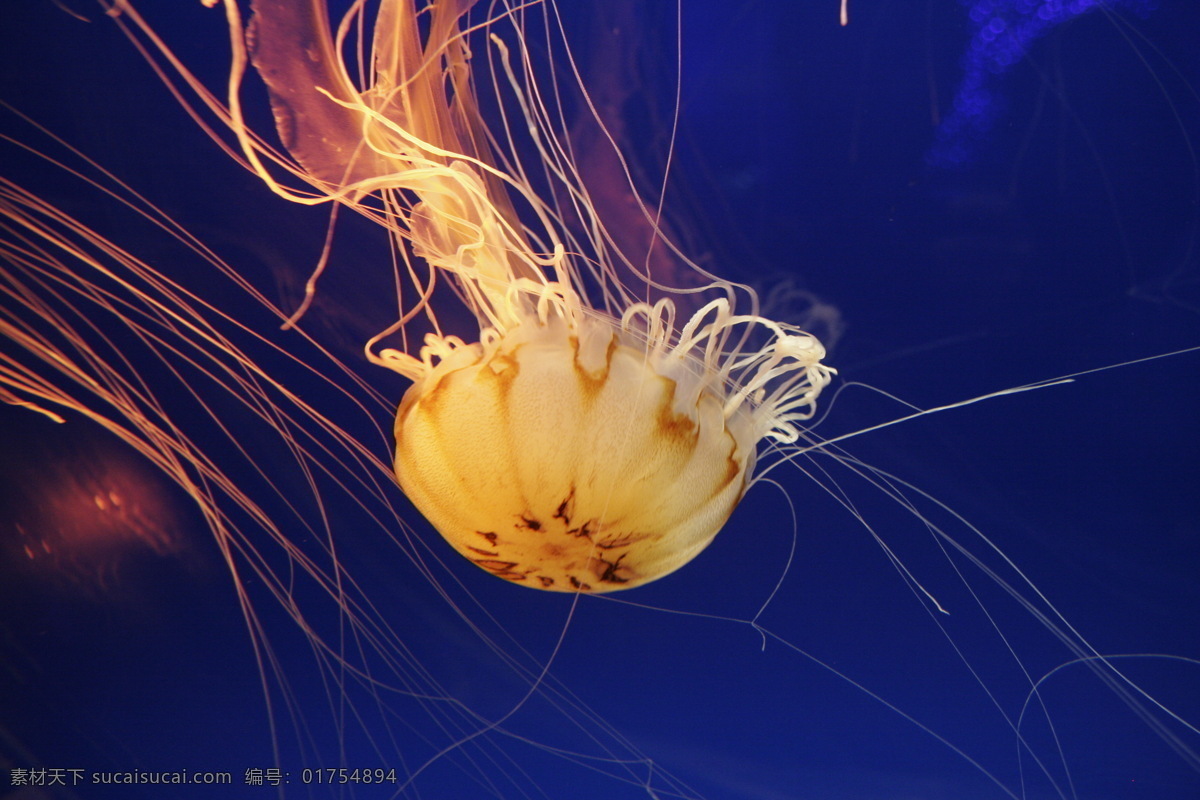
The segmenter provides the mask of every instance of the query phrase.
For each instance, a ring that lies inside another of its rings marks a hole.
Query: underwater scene
[[[412,798],[417,799],[1194,798],[1200,795],[1200,85],[1200,8],[1183,0],[996,0],[847,6],[844,26],[836,3],[397,0],[373,2],[61,2],[6,5],[0,38],[0,788],[0,798]]]

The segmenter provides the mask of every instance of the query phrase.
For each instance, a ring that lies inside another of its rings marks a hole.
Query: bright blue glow
[[[1000,78],[1026,55],[1033,43],[1056,27],[1097,9],[1109,12],[1120,6],[1144,17],[1157,7],[1157,0],[1044,0],[960,0],[967,7],[972,33],[971,40],[962,59],[963,75],[951,108],[936,131],[935,142],[926,155],[927,162],[934,167],[949,168],[974,162],[982,144],[989,136],[996,122],[1004,112],[1004,99],[997,87]]]

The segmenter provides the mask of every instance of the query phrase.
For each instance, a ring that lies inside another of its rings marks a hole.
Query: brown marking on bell
[[[730,455],[727,459],[727,468],[725,478],[715,487],[709,498],[718,496],[728,485],[734,481],[743,470],[743,465],[738,463],[732,451]]]
[[[699,438],[700,432],[696,421],[686,414],[675,412],[673,408],[673,400],[677,386],[676,382],[670,379],[660,377],[660,379],[669,385],[669,390],[665,392],[659,407],[657,417],[658,432],[663,439],[676,441],[684,448],[688,450],[694,449],[695,445]]]
[[[620,562],[628,554],[623,554],[613,561],[608,561],[602,558],[596,557],[589,558],[588,569],[596,575],[598,580],[605,583],[621,584],[629,582],[635,575],[634,571],[627,567],[623,567]]]
[[[505,561],[492,559],[471,559],[473,563],[492,573],[498,577],[515,582],[525,581],[528,576],[524,573],[516,571],[516,568],[520,566],[518,562]]]
[[[506,398],[513,383],[519,375],[520,368],[517,356],[524,345],[518,345],[509,353],[498,351],[489,358],[485,370],[480,372],[480,376],[489,375],[493,377],[500,388],[501,392]]]
[[[522,514],[518,518],[522,521],[516,525],[516,527],[529,529],[535,531],[541,531],[543,526],[541,522],[534,518],[528,517]]]
[[[472,559],[474,563],[489,571],[496,572],[510,570],[518,565],[518,562],[507,561],[495,559]]]
[[[572,484],[565,499],[560,504],[553,515],[554,518],[560,520],[566,528],[569,526],[574,509],[575,491],[574,483]]]
[[[569,576],[570,582],[575,589],[582,591],[590,591],[592,587],[588,584],[580,581],[574,576]]]
[[[493,532],[476,531],[477,534],[487,540],[493,547],[496,546],[497,540],[497,534]]]
[[[640,533],[619,533],[611,534],[606,532],[606,535],[600,540],[595,542],[597,547],[606,550],[610,550],[615,548],[628,546],[647,539],[651,538],[650,534]]]
[[[500,554],[497,552],[489,551],[474,547],[469,545],[465,548],[471,551],[484,556],[494,557],[498,557]]]
[[[453,389],[452,385],[462,374],[457,370],[443,376],[430,386],[428,381],[419,393],[413,393],[417,400],[404,410],[401,416],[405,417],[414,410],[418,410],[422,414],[431,418],[440,418],[445,399]],[[405,394],[406,399],[411,391]]]
[[[593,519],[587,521],[580,527],[568,529],[566,532],[570,535],[577,538],[585,538],[590,540],[592,536],[592,531],[591,526],[597,522]]]
[[[619,346],[618,337],[614,335],[610,339],[607,345],[603,366],[594,374],[582,365],[580,357],[580,342],[578,336],[571,336],[568,341],[573,351],[572,363],[584,400],[590,405],[601,393],[610,375],[613,360]]]
[[[554,585],[556,579],[546,576],[542,575],[538,575],[537,578],[540,581],[542,588],[548,588]]]

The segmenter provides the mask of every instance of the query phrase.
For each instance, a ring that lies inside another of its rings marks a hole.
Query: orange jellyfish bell
[[[488,331],[479,345],[432,338],[423,351],[430,369],[405,394],[396,421],[396,475],[406,494],[461,554],[499,577],[546,590],[603,592],[633,587],[666,575],[689,562],[711,542],[742,497],[754,466],[762,416],[727,393],[719,363],[707,363],[689,351],[704,351],[734,323],[725,300],[714,301],[672,342],[672,301],[635,305],[619,323],[582,312],[571,293],[562,291],[506,332]],[[792,336],[780,342],[813,367],[824,353],[812,337]],[[650,336],[632,325],[635,321],[649,322]],[[762,361],[777,364],[783,357],[767,354]],[[812,398],[821,387],[806,386]]]
[[[713,298],[680,327],[670,296],[648,304],[625,285],[614,266],[622,263],[647,287],[663,290],[662,280],[640,273],[613,249],[559,129],[528,69],[517,69],[499,28],[506,24],[520,64],[529,67],[522,29],[506,10],[482,22],[468,20],[471,0],[433,3],[418,12],[411,0],[386,0],[375,19],[371,69],[359,88],[342,62],[325,13],[314,4],[256,0],[248,55],[268,86],[280,134],[294,161],[283,158],[246,130],[234,87],[229,120],[253,169],[279,194],[301,203],[337,201],[377,220],[408,245],[401,256],[421,258],[434,269],[415,306],[366,345],[368,358],[413,380],[396,415],[395,474],[406,495],[459,553],[499,577],[546,590],[603,592],[637,586],[677,570],[710,544],[752,481],[758,443],[767,436],[788,443],[799,436],[794,423],[812,417],[816,398],[831,376],[821,344],[808,333],[733,309],[741,287],[718,281],[708,288]],[[509,84],[492,83],[501,105],[523,120],[539,162],[526,168],[507,118],[499,130],[487,131],[477,101],[468,31],[488,29],[494,58]],[[452,276],[459,295],[480,321],[478,343],[441,333],[429,301],[437,274]],[[422,312],[434,329],[417,355],[374,345]],[[572,235],[556,199],[540,196],[530,174],[551,182],[553,193],[568,198],[585,231]],[[319,193],[286,189],[262,165],[264,154]],[[363,11],[357,4],[338,28],[337,43]],[[597,308],[587,300],[588,288],[604,302]]]
[[[603,319],[566,320],[557,312],[544,320],[532,315],[510,331],[473,346],[443,346],[440,361],[404,395],[396,421],[396,474],[405,492],[462,556],[500,577],[544,589],[604,591],[638,585],[681,567],[710,542],[741,496],[756,444],[747,419],[736,414],[726,426],[717,396],[690,388],[686,373],[672,380],[647,355],[647,348]]]
[[[815,338],[757,318],[732,315],[727,299],[713,300],[676,333],[672,300],[633,304],[619,321],[585,311],[567,286],[546,286],[535,309],[516,317],[509,327],[485,329],[478,345],[431,335],[421,353],[424,369],[402,399],[396,419],[396,476],[408,497],[463,556],[499,577],[543,590],[603,592],[629,588],[657,579],[688,563],[713,540],[743,495],[754,468],[757,444],[765,436],[794,441],[791,421],[808,417],[831,372],[819,363],[825,352]],[[732,331],[748,324],[772,327],[772,345],[745,355],[725,350]]]

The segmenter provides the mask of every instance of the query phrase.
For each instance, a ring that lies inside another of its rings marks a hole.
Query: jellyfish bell
[[[164,571],[177,565],[195,569],[196,560],[189,552],[186,517],[180,510],[177,488],[141,457],[108,434],[80,426],[74,428],[46,420],[20,420],[15,409],[0,408],[5,433],[0,452],[0,571],[11,577],[5,595],[14,603],[21,588],[44,585],[134,606],[140,599],[131,576]]]
[[[679,343],[671,344],[670,301],[634,305],[617,326],[603,317],[588,316],[559,294],[557,310],[527,317],[503,334],[488,329],[478,346],[434,339],[423,352],[439,359],[405,394],[396,419],[396,472],[404,491],[462,555],[500,577],[534,587],[560,591],[607,591],[633,587],[663,576],[688,563],[712,541],[744,493],[753,472],[757,442],[768,435],[796,439],[787,420],[805,418],[830,372],[819,364],[821,346],[808,335],[781,333],[771,352],[744,357],[757,377],[727,397],[725,372],[737,361],[714,346],[738,321],[720,299],[701,311],[682,331]],[[764,403],[759,387],[785,358],[800,364],[795,384]],[[629,332],[635,321],[647,321],[652,339]],[[709,353],[707,362],[691,355],[691,350]],[[752,408],[745,395],[758,393]]]

